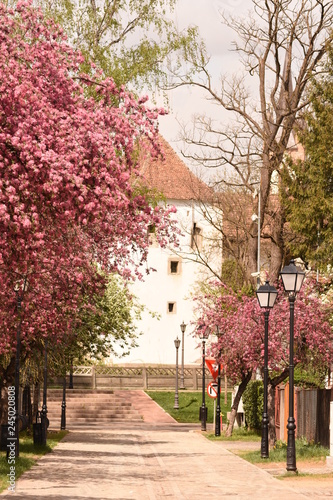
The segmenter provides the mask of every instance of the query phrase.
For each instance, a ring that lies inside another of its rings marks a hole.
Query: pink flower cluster
[[[80,73],[81,55],[74,52],[66,42],[61,29],[26,2],[20,2],[13,11],[0,3],[1,28],[0,34],[0,316],[3,327],[0,344],[0,354],[12,350],[16,318],[12,315],[15,281],[28,277],[29,287],[25,300],[22,336],[27,345],[41,335],[55,336],[60,342],[86,297],[103,289],[103,280],[97,272],[98,268],[129,274],[128,269],[134,269],[145,262],[148,247],[147,228],[154,223],[161,245],[176,238],[168,210],[160,207],[154,210],[135,187],[140,176],[140,159],[145,155],[156,155],[159,151],[156,121],[158,112],[145,107],[145,98],[138,101],[123,89],[118,90],[111,79],[103,79],[93,67],[90,76]]]
[[[198,298],[198,312],[203,323],[207,325],[215,332],[218,326],[218,340],[212,344],[210,355],[220,361],[227,371],[228,377],[236,383],[243,379],[243,374],[263,368],[264,352],[264,315],[258,304],[257,298],[237,294],[226,288],[224,284],[214,283],[210,294]],[[294,339],[294,364],[301,362],[306,363],[310,360],[320,366],[328,365],[329,361],[333,355],[333,334],[329,319],[332,315],[332,304],[324,305],[315,292],[315,284],[308,278],[297,296],[295,304]],[[269,369],[277,373],[281,372],[289,366],[290,309],[287,297],[279,286],[279,293],[275,304],[269,315],[268,354]]]

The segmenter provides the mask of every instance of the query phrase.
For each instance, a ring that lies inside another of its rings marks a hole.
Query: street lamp
[[[184,335],[186,328],[187,325],[183,321],[181,325],[180,326],[182,334],[182,351],[181,370],[181,382],[180,387],[181,389],[185,389],[184,380]]]
[[[294,260],[291,260],[290,264],[284,267],[280,274],[283,283],[284,289],[288,294],[290,309],[290,346],[289,353],[290,357],[289,364],[289,414],[287,427],[288,431],[287,456],[287,462],[286,467],[287,471],[297,471],[296,462],[295,437],[295,430],[296,428],[294,414],[294,334],[294,306],[296,298],[296,295],[300,290],[304,280],[305,274],[300,267],[296,266]]]
[[[258,190],[256,189],[253,196],[255,197],[258,196],[258,214],[252,214],[251,218],[253,222],[257,221],[258,226],[257,241],[257,271],[256,273],[252,273],[252,276],[256,276],[257,278],[257,288],[259,288],[260,282],[260,252],[261,236],[260,238],[261,232],[261,223],[260,219],[261,205],[261,200],[260,181]]]
[[[174,409],[179,409],[178,387],[178,350],[181,342],[178,338],[178,335],[177,337],[174,341],[174,342],[176,349],[176,381],[175,396]]]
[[[221,362],[220,364],[221,351],[219,352],[218,365],[217,390],[216,414],[215,415],[215,436],[220,436],[221,434],[221,408],[220,404],[221,388]],[[216,326],[216,332],[217,342],[218,342],[220,334],[219,327],[220,326]]]
[[[71,389],[75,388],[73,386],[73,359],[71,359],[70,371],[69,378],[69,384],[68,388]]]
[[[65,430],[66,428],[66,370],[65,373],[63,381],[63,395],[61,409],[61,430]]]
[[[206,431],[207,412],[207,408],[205,404],[205,344],[208,338],[210,333],[210,328],[205,325],[201,325],[198,327],[199,337],[202,342],[202,405],[200,409],[201,430]]]
[[[45,446],[46,445],[47,437],[47,348],[48,340],[46,337],[45,341],[44,350],[44,371],[43,394],[43,403],[41,413],[41,444]]]
[[[21,334],[22,316],[21,311],[24,294],[27,290],[28,286],[27,278],[25,277],[22,288],[17,282],[14,289],[16,296],[16,306],[17,312],[19,319],[17,329],[16,347],[15,370],[15,457],[19,457],[19,398],[20,376],[20,358]]]
[[[264,309],[265,325],[264,348],[264,403],[262,421],[261,455],[261,458],[269,458],[268,433],[268,426],[269,422],[267,405],[268,377],[268,322],[270,310],[273,308],[278,293],[274,286],[271,286],[267,280],[266,283],[260,286],[256,292],[257,297],[260,307]]]
[[[221,408],[220,404],[221,388],[221,365],[219,360],[218,362],[218,377],[217,382],[218,386],[217,389],[217,403],[216,408],[215,429],[215,436],[220,436],[221,434]]]

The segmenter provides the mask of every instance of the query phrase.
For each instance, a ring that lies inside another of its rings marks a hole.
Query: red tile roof
[[[184,200],[206,200],[212,197],[212,191],[206,184],[193,174],[168,143],[160,136],[160,140],[162,148],[163,158],[154,159],[145,162],[142,171],[143,176],[149,187],[163,194],[167,199]]]

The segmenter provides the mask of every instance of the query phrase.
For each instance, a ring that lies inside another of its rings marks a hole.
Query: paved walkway
[[[6,491],[1,495],[12,499],[61,500],[110,500],[157,500],[164,498],[183,500],[227,499],[232,498],[251,500],[302,500],[310,497],[305,490],[291,488],[286,483],[275,478],[270,474],[243,460],[218,444],[207,440],[199,430],[199,426],[190,426],[175,423],[161,408],[156,405],[143,393],[135,393],[138,405],[145,403],[142,409],[144,422],[135,424],[117,423],[106,428],[73,428],[63,441],[49,454],[41,458],[35,466],[17,481],[15,493]],[[333,498],[322,493],[318,496],[311,494],[312,499]]]

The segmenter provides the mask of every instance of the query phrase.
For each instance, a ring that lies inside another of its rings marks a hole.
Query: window
[[[181,259],[179,258],[170,257],[168,261],[168,274],[177,275],[181,274]]]
[[[177,261],[171,261],[170,264],[170,268],[171,274],[177,274],[178,272],[178,268],[179,262]]]
[[[193,225],[193,226],[191,238],[191,248],[195,250],[200,250],[202,246],[202,230],[200,227],[199,228],[195,222]]]
[[[170,314],[175,314],[176,312],[176,303],[174,302],[168,302],[167,311]]]

